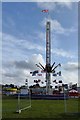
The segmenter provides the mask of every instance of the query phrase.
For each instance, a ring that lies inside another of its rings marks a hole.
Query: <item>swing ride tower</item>
[[[51,66],[51,23],[49,19],[47,19],[46,24],[46,63],[45,67],[40,63],[35,65],[38,67],[43,71],[46,73],[46,94],[50,95],[48,94],[50,94],[50,90],[51,76],[51,72],[53,74],[57,74],[55,73],[55,69],[59,66],[61,66],[61,64],[60,63],[54,67],[55,63],[55,61]],[[48,12],[46,9],[44,12]]]
[[[46,63],[45,68],[40,62],[38,66],[38,64],[35,65],[38,67],[43,71],[46,73],[46,94],[50,95],[48,94],[50,94],[50,90],[51,76],[51,72],[53,74],[57,74],[55,73],[55,69],[59,66],[61,66],[60,62],[57,66],[54,67],[55,63],[55,61],[51,66],[51,23],[48,19],[46,22]]]
[[[51,77],[50,71],[51,63],[51,40],[50,27],[50,23],[51,25],[50,21],[47,21],[46,24],[46,93],[49,94],[50,92],[50,85],[51,79],[50,81]]]

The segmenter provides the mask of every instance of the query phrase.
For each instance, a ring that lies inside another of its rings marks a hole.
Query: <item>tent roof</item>
[[[68,92],[72,93],[70,92],[74,93],[78,93],[78,91],[73,89]]]

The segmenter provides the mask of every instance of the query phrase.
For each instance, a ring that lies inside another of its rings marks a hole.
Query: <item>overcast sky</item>
[[[46,9],[48,9],[50,14],[49,19],[51,22],[51,49],[52,53],[51,58],[51,65],[55,60],[56,64],[56,65],[61,62],[62,66],[60,69],[62,70],[62,76],[61,78],[57,78],[57,81],[62,78],[63,83],[68,83],[72,82],[73,83],[77,83],[78,81],[78,71],[77,73],[78,66],[78,62],[77,64],[78,58],[78,3],[76,2],[56,2],[52,3],[29,2],[21,2],[15,3],[17,2],[11,3],[6,2],[2,3],[2,49],[3,55],[2,53],[3,65],[3,84],[8,84],[10,83],[20,85],[24,84],[26,78],[29,79],[29,83],[30,85],[34,83],[34,79],[41,79],[43,82],[45,79],[45,75],[44,73],[42,77],[35,76],[37,77],[33,77],[29,74],[30,72],[39,69],[34,65],[39,62],[45,65],[45,59],[46,53],[45,49],[46,43],[45,35],[46,37],[45,28],[45,23],[47,19],[47,13],[42,13],[41,10]],[[53,76],[51,80],[52,82],[55,78]],[[0,37],[1,35],[1,30],[0,32]]]

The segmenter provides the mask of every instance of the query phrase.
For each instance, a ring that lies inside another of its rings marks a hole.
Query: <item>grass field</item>
[[[66,112],[67,110],[66,114],[65,111],[64,100],[33,100],[31,101],[32,107],[23,111],[19,114],[15,112],[17,107],[17,99],[3,99],[3,102],[2,107],[3,105],[2,114],[3,118],[18,118],[16,119],[21,118],[36,118],[34,119],[39,118],[56,118],[56,120],[60,119],[61,118],[62,120],[66,119],[65,118],[69,120],[69,119],[74,120],[80,119],[79,117],[80,117],[80,116],[78,116],[77,117],[78,107],[78,99],[74,99],[66,100]],[[26,100],[22,100],[24,101],[23,107],[27,105],[27,101]]]

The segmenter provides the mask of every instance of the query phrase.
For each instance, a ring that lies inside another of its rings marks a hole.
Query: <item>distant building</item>
[[[80,87],[77,87],[78,92],[80,92]]]
[[[17,93],[17,88],[6,88],[3,90],[3,94],[9,95],[13,95]]]
[[[29,93],[29,91],[27,87],[25,86],[23,87],[21,87],[20,92],[20,94],[25,95]]]

